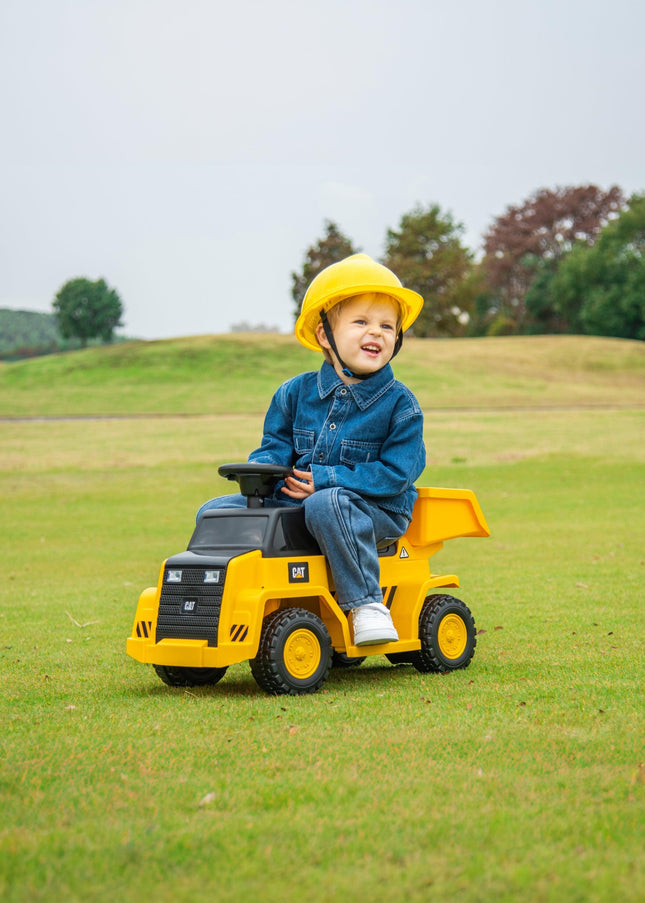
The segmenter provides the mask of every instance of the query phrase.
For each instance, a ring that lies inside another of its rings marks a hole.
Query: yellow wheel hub
[[[457,614],[447,614],[441,621],[439,625],[437,638],[440,651],[443,656],[448,659],[456,660],[463,654],[466,648],[468,638],[467,627],[462,618]]]
[[[292,676],[298,679],[305,679],[310,677],[315,673],[321,662],[321,648],[320,643],[314,633],[307,629],[302,628],[294,631],[288,636],[284,649],[284,662],[287,669]]]

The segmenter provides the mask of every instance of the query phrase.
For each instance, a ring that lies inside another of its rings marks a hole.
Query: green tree
[[[359,251],[361,249],[355,248],[351,240],[341,233],[337,225],[332,220],[325,220],[324,225],[325,232],[324,236],[308,249],[305,255],[303,266],[300,272],[292,271],[291,275],[292,285],[291,293],[294,301],[294,321],[299,316],[303,299],[310,283],[324,268],[345,258]]]
[[[454,336],[463,334],[472,313],[478,289],[473,266],[473,254],[460,242],[464,226],[454,222],[449,213],[443,213],[438,205],[432,205],[425,209],[419,205],[402,217],[398,231],[388,230],[384,263],[393,270],[405,286],[421,294],[425,302],[423,309],[413,328],[415,336]]]
[[[557,334],[577,331],[575,323],[563,317],[562,312],[557,310],[553,292],[553,285],[556,277],[557,267],[551,264],[536,261],[533,270],[533,279],[528,288],[525,299],[526,313],[525,327],[524,331],[530,334]]]
[[[115,328],[122,325],[121,319],[124,309],[117,291],[109,288],[103,278],[93,282],[85,278],[76,278],[66,282],[58,292],[53,303],[53,307],[60,333],[65,338],[78,338],[84,348],[90,339],[99,338],[104,342],[112,342]]]
[[[645,195],[634,195],[618,218],[605,226],[593,247],[579,245],[561,262],[550,286],[552,304],[556,312],[569,319],[579,331],[590,334],[645,340]]]
[[[558,269],[569,254],[564,254],[558,260],[544,260],[534,256],[527,256],[524,261],[527,274],[533,274],[525,298],[525,314],[523,332],[527,334],[550,334],[577,333],[581,332],[579,317],[580,312],[579,307],[565,307],[556,300],[555,289]],[[590,247],[586,242],[579,245],[585,248]]]

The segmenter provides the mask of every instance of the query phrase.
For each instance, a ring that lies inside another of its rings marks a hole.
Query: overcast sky
[[[475,251],[492,219],[539,188],[592,182],[605,188],[618,183],[627,194],[645,189],[645,2],[630,0],[225,0],[0,0],[0,307],[50,311],[54,294],[69,277],[105,278],[123,297],[126,335],[147,338],[225,332],[241,320],[292,329],[291,270],[301,267],[306,249],[322,235],[324,219],[333,219],[356,246],[376,257],[383,254],[385,236],[415,204],[437,204],[465,226],[464,242]]]

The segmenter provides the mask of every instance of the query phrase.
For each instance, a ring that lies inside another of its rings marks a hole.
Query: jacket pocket
[[[298,455],[302,455],[313,451],[315,439],[315,432],[312,430],[294,429],[293,434],[294,447]]]
[[[340,450],[340,464],[353,465],[371,462],[378,460],[380,451],[380,443],[355,440],[342,440]]]

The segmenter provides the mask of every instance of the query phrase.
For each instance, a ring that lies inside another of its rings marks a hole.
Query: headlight
[[[166,573],[166,582],[171,583],[180,583],[182,579],[182,570],[169,569]]]
[[[205,570],[204,575],[204,583],[216,584],[220,582],[220,570]]]

